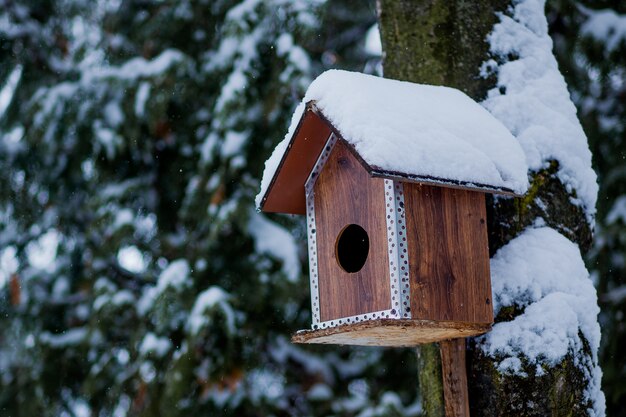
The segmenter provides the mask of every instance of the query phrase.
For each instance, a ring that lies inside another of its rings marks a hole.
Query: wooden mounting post
[[[467,383],[465,341],[464,337],[440,342],[440,348],[442,367],[445,413],[445,417],[469,417],[469,399]]]

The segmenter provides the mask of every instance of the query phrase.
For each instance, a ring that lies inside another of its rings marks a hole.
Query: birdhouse
[[[312,310],[312,329],[298,332],[293,336],[293,342],[396,346],[407,346],[447,339],[481,334],[489,330],[493,321],[485,199],[485,193],[516,195],[523,194],[528,185],[524,155],[516,139],[486,110],[461,92],[450,88],[421,85],[342,71],[327,71],[312,83],[295,114],[288,133],[267,162],[257,204],[262,211],[306,215]]]

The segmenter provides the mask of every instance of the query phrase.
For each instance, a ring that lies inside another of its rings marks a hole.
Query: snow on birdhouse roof
[[[411,181],[522,195],[528,188],[527,167],[523,151],[515,138],[499,121],[480,105],[460,91],[447,87],[423,85],[339,70],[330,70],[320,75],[309,87],[301,104],[296,110],[286,137],[277,147],[266,163],[261,186],[261,191],[257,197],[257,207],[263,206],[296,140],[309,140],[300,131],[309,112],[313,112],[330,125],[330,129],[352,147],[373,176],[404,179]],[[300,191],[304,199],[304,188]]]

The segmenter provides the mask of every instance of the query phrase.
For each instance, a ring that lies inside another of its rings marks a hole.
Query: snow
[[[230,36],[222,40],[220,47],[216,53],[205,67],[205,71],[210,71],[219,66],[231,61],[235,56],[233,64],[233,69],[227,79],[223,86],[215,106],[215,111],[219,112],[223,111],[227,104],[233,101],[235,97],[243,92],[248,84],[247,75],[255,73],[252,67],[254,61],[258,56],[259,45],[264,39],[265,34],[261,27],[257,27],[248,34],[233,41]],[[240,13],[251,13],[251,11],[238,6],[230,10],[226,19],[233,20],[237,20],[235,16]],[[255,0],[252,2],[256,3],[259,1]]]
[[[11,72],[9,76],[5,82],[4,86],[0,86],[0,118],[1,120],[6,110],[10,104],[20,81],[22,73],[22,65],[17,65]]]
[[[102,308],[107,304],[108,304],[110,300],[110,296],[108,294],[97,296],[93,303],[93,309],[94,311],[98,311]]]
[[[230,131],[226,133],[224,141],[221,148],[221,153],[222,157],[226,158],[231,157],[237,154],[241,153],[242,149],[245,145],[249,138],[249,132],[238,132]]]
[[[132,304],[136,301],[134,296],[132,292],[129,290],[121,290],[117,292],[116,292],[111,299],[111,303],[116,306],[119,306],[128,304]]]
[[[171,68],[176,64],[182,62],[186,59],[185,55],[177,50],[169,49],[164,51],[152,60],[148,60],[139,57],[131,59],[120,66],[110,66],[96,65],[82,69],[80,80],[73,82],[64,82],[51,87],[43,87],[37,90],[33,98],[33,102],[42,101],[41,107],[34,119],[35,126],[41,126],[49,116],[53,116],[53,110],[59,118],[66,102],[76,97],[77,89],[93,90],[100,82],[112,79],[128,82],[134,82],[138,79],[158,76]],[[110,133],[100,127],[96,129],[96,135],[107,148],[110,153],[110,140],[116,139]],[[123,117],[122,113],[112,108],[105,108],[105,117],[110,121],[120,123],[119,117]],[[50,128],[51,132],[54,126]]]
[[[68,277],[64,276],[58,276],[54,279],[51,293],[53,299],[61,299],[66,296],[70,294],[70,281]]]
[[[188,261],[185,259],[179,259],[170,263],[165,270],[163,270],[158,279],[156,288],[158,293],[162,293],[166,289],[171,287],[177,290],[181,289],[185,286],[190,284],[188,279],[191,271]]]
[[[139,347],[139,351],[142,355],[146,356],[149,354],[153,354],[157,357],[160,358],[166,355],[171,349],[172,345],[169,339],[165,337],[157,337],[154,333],[148,332],[144,337]]]
[[[606,224],[609,225],[614,224],[621,220],[622,223],[626,224],[626,195],[622,195],[616,199],[614,203],[606,217]]]
[[[157,371],[154,366],[150,361],[146,361],[141,364],[139,368],[139,373],[143,381],[148,384],[152,382],[156,376],[157,375]]]
[[[53,109],[57,109],[59,106],[63,107],[63,103],[70,100],[75,94],[78,87],[76,83],[66,82],[62,82],[50,88],[47,87],[43,87],[37,90],[33,98],[33,101],[38,101],[42,98],[41,110],[34,116],[34,125],[38,127],[44,123],[47,117],[51,115]]]
[[[379,400],[379,404],[373,407],[364,409],[361,413],[358,414],[358,417],[375,417],[385,415],[393,415],[397,413],[400,415],[408,417],[422,415],[422,410],[420,405],[416,404],[406,408],[404,407],[400,398],[396,392],[384,392]]]
[[[129,415],[132,402],[128,395],[122,395],[117,398],[118,403],[113,411],[112,417],[125,417]]]
[[[206,137],[202,144],[200,148],[201,160],[206,163],[210,163],[212,159],[212,155],[213,151],[217,145],[219,140],[218,135],[213,132]]]
[[[134,105],[134,109],[135,113],[138,117],[143,117],[145,114],[145,105],[149,96],[150,92],[150,84],[144,80],[139,86],[137,90],[136,97]]]
[[[292,76],[296,71],[305,74],[310,72],[310,61],[306,52],[299,46],[295,45],[292,34],[288,33],[282,33],[276,41],[276,52],[278,57],[286,57],[289,62],[284,71],[280,77],[280,81],[287,83]],[[296,82],[300,77],[296,77]]]
[[[282,269],[289,281],[293,282],[297,281],[301,268],[298,253],[297,245],[292,234],[282,227],[269,220],[262,214],[252,211],[248,227],[249,234],[254,238],[255,246],[255,253],[268,254],[282,261]]]
[[[569,292],[581,297],[587,295],[595,304],[595,292],[577,246],[552,229],[546,227],[527,230],[496,253],[491,261],[492,283],[494,309],[496,314],[501,307],[514,305],[525,306],[540,300],[548,294],[556,292]]]
[[[368,31],[365,38],[365,51],[369,54],[375,56],[382,56],[382,44],[378,24],[374,24]]]
[[[74,398],[70,396],[70,390],[64,389],[62,394],[66,402],[69,406],[72,412],[71,416],[78,417],[89,417],[93,415],[92,409],[91,409],[87,400],[82,398]],[[61,416],[65,417],[70,414],[62,413]]]
[[[591,166],[591,156],[586,137],[576,115],[576,109],[570,98],[564,78],[559,72],[556,60],[552,53],[552,41],[548,33],[548,27],[544,12],[544,0],[526,0],[517,2],[512,10],[513,17],[502,14],[489,37],[491,52],[505,61],[499,65],[494,60],[484,63],[483,76],[494,70],[497,74],[497,86],[488,93],[488,97],[482,104],[511,131],[523,148],[530,170],[539,170],[547,166],[548,162],[553,159],[559,162],[558,177],[569,191],[575,191],[578,201],[585,211],[589,222],[593,222],[598,189],[596,175]],[[508,60],[508,56],[516,56],[520,59]]]
[[[126,270],[133,273],[141,273],[145,271],[147,265],[143,255],[141,251],[137,247],[133,245],[134,246],[127,246],[123,247],[118,251],[117,258],[119,265]]]
[[[113,230],[117,230],[123,226],[132,224],[134,219],[134,215],[133,211],[127,208],[117,210],[114,214],[115,218],[113,224]]]
[[[528,187],[527,168],[522,150],[510,132],[485,109],[458,90],[446,87],[423,85],[381,78],[363,74],[330,69],[318,77],[309,87],[302,103],[314,101],[317,108],[355,149],[364,160],[376,170],[398,172],[404,175],[487,185],[499,189],[509,189],[522,195]],[[265,193],[300,117],[294,117],[288,134],[266,164],[259,201]],[[295,113],[300,115],[301,107]]]
[[[6,152],[7,155],[15,155],[21,150],[25,148],[25,145],[22,141],[23,136],[25,131],[24,127],[19,125],[3,134],[0,138],[0,145],[4,148],[3,152]]]
[[[152,60],[148,60],[138,57],[129,60],[119,67],[95,67],[83,72],[80,82],[83,84],[89,84],[101,79],[114,78],[131,81],[140,78],[154,77],[163,73],[169,69],[175,64],[183,61],[185,57],[183,53],[174,49],[167,49]]]
[[[210,323],[210,319],[206,314],[208,310],[219,307],[226,317],[226,325],[231,334],[235,332],[235,319],[234,312],[228,303],[230,296],[228,293],[218,286],[212,286],[199,294],[195,302],[187,322],[187,327],[191,334],[196,334],[205,326]]]
[[[137,311],[140,316],[145,316],[151,310],[158,295],[156,288],[153,286],[149,286],[144,288],[142,294],[138,300],[136,306]]]
[[[124,121],[124,114],[118,102],[112,101],[106,105],[104,109],[104,113],[105,119],[109,126],[116,128],[120,126]]]
[[[601,371],[597,364],[597,353],[600,341],[600,328],[597,321],[599,310],[596,292],[582,259],[578,246],[554,230],[546,227],[527,230],[499,250],[491,260],[491,272],[494,307],[496,314],[502,307],[515,306],[525,311],[512,320],[495,324],[492,331],[484,336],[483,351],[499,360],[498,369],[503,372],[522,373],[521,367],[523,360],[532,365],[541,373],[540,364],[556,365],[569,353],[574,353],[578,365],[592,374],[587,394],[594,402],[597,415],[603,415],[604,398],[600,388]],[[583,351],[583,342],[578,334],[583,334],[592,352],[591,363],[585,363],[585,355],[575,354]]]
[[[534,228],[525,231],[498,251],[491,261],[493,298],[496,313],[503,307],[515,306],[522,312],[512,320],[495,324],[492,331],[483,337],[483,351],[497,360],[500,372],[522,374],[534,368],[536,375],[543,375],[542,365],[557,366],[568,354],[573,356],[575,365],[583,372],[586,384],[585,395],[593,406],[587,413],[592,416],[605,416],[605,399],[600,386],[602,373],[597,358],[600,340],[600,329],[597,319],[599,311],[596,292],[583,261],[578,247],[554,230],[539,225],[546,222],[537,221]],[[483,65],[483,75],[497,74],[497,86],[489,92],[483,105],[506,126],[518,140],[524,151],[529,168],[534,171],[545,168],[552,159],[559,162],[557,177],[575,197],[570,200],[583,208],[588,222],[593,224],[598,188],[595,174],[591,166],[591,153],[565,83],[552,52],[552,44],[544,11],[545,0],[518,0],[500,20],[488,37],[491,52],[500,61],[490,60]],[[589,354],[583,341],[588,342]]]
[[[124,142],[123,138],[119,135],[113,130],[108,128],[104,128],[98,120],[94,124],[94,132],[95,136],[98,141],[104,148],[108,159],[113,159],[115,156],[115,151],[116,147],[120,146]]]
[[[216,104],[216,111],[223,111],[227,103],[231,102],[236,95],[241,93],[247,87],[248,83],[247,79],[243,71],[236,71],[230,74],[222,89],[220,96]]]
[[[249,15],[255,15],[254,10],[260,2],[260,0],[245,0],[235,6],[231,8],[228,12],[226,18],[229,20],[235,20],[235,21],[243,19]]]
[[[30,265],[38,269],[44,270],[49,272],[53,271],[56,265],[55,261],[60,240],[60,235],[54,228],[39,237],[36,241],[32,241],[27,245],[26,250],[27,258]]]
[[[626,300],[626,285],[622,285],[607,291],[604,295],[604,300],[616,305]]]
[[[617,49],[622,42],[626,42],[626,15],[619,15],[613,10],[608,9],[591,11],[587,9],[586,11],[589,16],[581,28],[581,33],[586,36],[589,36],[604,43],[607,50],[611,52]]]
[[[3,288],[9,280],[11,275],[17,271],[19,267],[19,262],[17,256],[17,251],[14,246],[10,246],[0,251],[0,290],[4,289]]]
[[[84,327],[74,328],[67,330],[60,334],[55,334],[45,331],[41,333],[39,337],[41,342],[45,344],[54,348],[64,348],[69,346],[78,344],[84,341],[88,333],[88,329]]]
[[[333,392],[330,387],[326,384],[322,383],[315,383],[307,392],[307,398],[311,401],[327,401],[333,397]]]
[[[293,36],[289,33],[283,33],[277,38],[276,43],[276,51],[279,56],[286,55],[294,45]]]
[[[109,305],[117,306],[134,305],[136,301],[134,294],[130,290],[126,289],[118,290],[117,286],[105,278],[99,278],[94,285],[94,289],[97,293],[101,293],[95,299],[93,303],[93,310],[98,311]]]
[[[319,375],[322,380],[332,384],[334,383],[335,377],[329,361],[317,356],[313,356],[308,352],[297,345],[293,344],[286,338],[279,336],[272,343],[269,347],[269,352],[273,360],[279,363],[285,363],[291,361],[301,366],[308,375]]]
[[[286,381],[284,376],[268,368],[262,368],[260,369],[255,369],[246,374],[246,380],[252,401],[259,403],[263,400],[276,401],[281,398],[284,398],[285,392],[285,385]]]

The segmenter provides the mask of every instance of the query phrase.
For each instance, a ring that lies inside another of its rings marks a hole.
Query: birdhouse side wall
[[[387,244],[387,227],[385,215],[385,184],[383,179],[371,178],[367,172],[341,139],[333,148],[314,186],[315,234],[316,233],[320,320],[324,322],[376,312],[391,310],[388,249]],[[369,248],[365,262],[358,272],[347,272],[340,264],[338,257],[338,244],[339,238],[348,225],[357,225],[366,231],[369,242]]]
[[[493,323],[493,316],[486,218],[485,195],[479,192],[405,183],[404,190],[411,285],[411,313],[413,319],[483,323]]]

